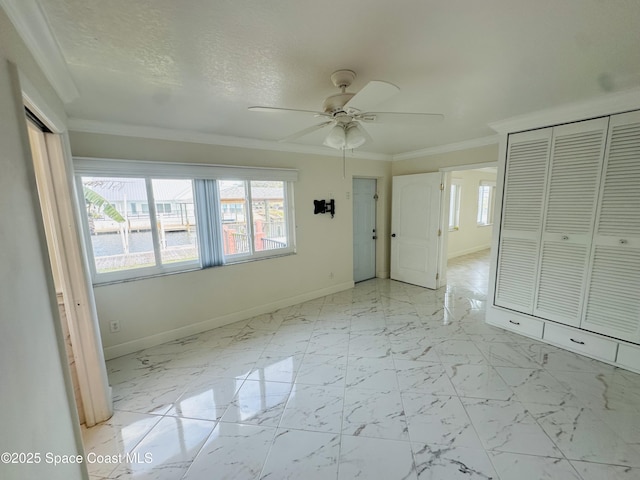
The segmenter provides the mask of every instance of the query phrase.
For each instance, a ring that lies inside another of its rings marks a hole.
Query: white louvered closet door
[[[508,146],[498,260],[494,304],[526,313],[532,313],[535,287],[537,275],[537,260],[539,248],[547,168],[549,158],[552,132],[550,128],[510,135]]]
[[[608,117],[565,125],[554,128],[546,194],[542,241],[540,252],[538,285],[533,313],[538,316],[576,327],[580,325],[585,286],[602,166],[607,135]]]
[[[640,344],[640,111],[611,117],[610,128],[593,244],[586,302],[582,328]]]

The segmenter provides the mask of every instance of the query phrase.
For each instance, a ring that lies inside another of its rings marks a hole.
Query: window
[[[297,172],[290,170],[208,166],[191,166],[118,161],[119,171],[126,173],[141,173],[132,176],[107,174],[117,169],[103,161],[92,159],[75,159],[78,190],[82,192],[80,205],[95,284],[215,266],[287,254],[294,252],[292,194],[293,180],[297,179]],[[226,175],[258,177],[235,180],[220,178]],[[284,180],[271,179],[282,175]]]
[[[478,207],[477,224],[480,226],[487,226],[493,224],[493,210],[495,187],[495,182],[481,181],[478,192]]]
[[[227,259],[248,255],[261,256],[275,250],[287,248],[289,243],[287,221],[284,210],[285,195],[286,189],[285,182],[279,181],[231,181],[223,180],[219,182],[224,254]]]
[[[449,221],[449,231],[454,231],[459,229],[460,215],[460,207],[461,187],[458,180],[452,180],[450,192],[450,198]]]

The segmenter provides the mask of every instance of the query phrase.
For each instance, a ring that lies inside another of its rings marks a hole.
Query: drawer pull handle
[[[561,237],[563,241],[564,239],[565,241],[569,239],[570,238],[566,235],[564,235]]]
[[[620,239],[619,242],[619,244],[624,245],[628,243],[629,242],[625,239]]]
[[[584,345],[585,343],[584,341],[574,340],[576,339],[570,338],[570,342],[571,341],[577,344]]]
[[[516,325],[518,325],[519,327],[520,324],[521,323],[513,320],[509,320],[509,323]]]

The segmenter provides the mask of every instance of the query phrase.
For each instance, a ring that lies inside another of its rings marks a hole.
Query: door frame
[[[439,170],[443,175],[444,190],[440,216],[440,223],[442,230],[441,245],[439,249],[439,253],[438,264],[439,268],[441,285],[445,285],[447,280],[448,244],[448,239],[449,231],[448,224],[450,201],[449,203],[452,176],[453,172],[468,170],[474,170],[491,167],[498,169],[498,161],[493,162],[488,162],[447,167],[441,167]]]

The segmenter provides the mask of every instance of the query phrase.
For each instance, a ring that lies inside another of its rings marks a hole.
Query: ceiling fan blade
[[[396,86],[387,82],[373,80],[375,81],[371,81],[345,104],[344,108],[350,107],[355,108],[361,111],[367,111],[398,93],[400,89]]]
[[[287,112],[308,113],[313,114],[316,116],[323,116],[327,117],[331,115],[323,112],[295,109],[281,108],[277,107],[257,106],[252,106],[247,109],[251,111],[264,112]]]
[[[282,139],[278,141],[282,143],[284,142],[288,142],[296,139],[323,128],[326,126],[335,123],[332,121],[323,122],[312,126],[297,132]]]
[[[444,115],[435,113],[421,113],[399,112],[366,112],[358,115],[357,119],[366,123],[401,123],[424,124],[430,124],[444,119]]]

